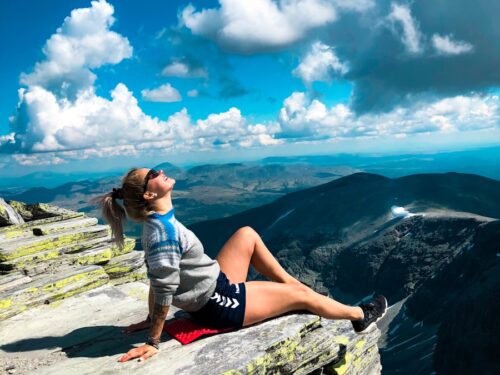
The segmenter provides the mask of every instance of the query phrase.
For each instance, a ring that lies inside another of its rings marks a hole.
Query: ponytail
[[[123,223],[126,219],[126,211],[115,201],[118,199],[115,188],[113,191],[108,193],[91,199],[89,203],[100,206],[102,216],[106,222],[110,225],[112,233],[112,241],[116,243],[120,250],[124,248]]]
[[[124,245],[123,224],[127,220],[127,216],[135,222],[145,222],[150,211],[149,205],[143,197],[143,181],[134,173],[138,168],[133,168],[124,176],[121,188],[115,188],[110,192],[100,196],[91,199],[90,204],[100,206],[102,216],[106,222],[110,225],[112,232],[112,239],[121,250]],[[117,201],[118,199],[123,200],[123,208]]]

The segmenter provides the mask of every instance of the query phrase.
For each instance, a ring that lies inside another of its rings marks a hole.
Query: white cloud
[[[389,136],[400,138],[419,133],[429,134],[486,129],[498,127],[500,116],[499,96],[458,96],[427,103],[418,103],[408,108],[398,108],[388,113],[357,116],[344,104],[338,104],[329,108],[317,99],[310,100],[303,92],[295,92],[284,100],[277,122],[261,123],[251,123],[234,107],[225,112],[212,114],[193,122],[185,108],[164,120],[150,117],[143,113],[132,94],[122,83],[112,91],[112,101],[101,98],[90,92],[82,93],[74,103],[56,98],[50,93],[41,88],[26,94],[32,96],[26,99],[33,111],[31,125],[25,133],[17,133],[14,139],[15,143],[24,154],[13,154],[14,160],[25,165],[61,163],[65,161],[121,155],[143,155],[158,149],[166,151],[207,151],[219,148],[239,148],[267,146],[288,143],[307,143],[311,142]],[[12,136],[4,136],[3,142],[12,142]]]
[[[233,107],[226,112],[218,114],[211,114],[204,120],[198,120],[196,124],[196,136],[200,138],[202,144],[206,143],[207,138],[221,145],[232,145],[244,147],[248,147],[260,145],[271,145],[283,143],[283,141],[274,139],[273,135],[280,130],[280,126],[275,123],[265,124],[248,124],[247,120],[242,116],[239,109]]]
[[[171,76],[185,78],[207,77],[208,75],[205,69],[201,68],[193,68],[184,63],[180,62],[173,62],[165,67],[162,71],[162,76]]]
[[[434,102],[417,102],[412,106],[404,108],[399,107],[390,112],[378,114],[367,114],[357,117],[346,105],[338,104],[328,108],[317,99],[311,100],[303,93],[294,91],[283,103],[279,116],[281,132],[276,136],[282,138],[292,138],[298,140],[312,140],[334,138],[340,139],[362,137],[394,136],[400,138],[419,133],[442,133],[488,129],[492,129],[499,126],[500,116],[500,102],[498,96],[459,96],[442,99]]]
[[[157,102],[178,102],[182,100],[180,93],[173,87],[169,83],[161,85],[157,88],[153,89],[145,89],[140,92],[144,100],[148,101]]]
[[[457,41],[453,40],[451,35],[442,36],[438,34],[434,34],[432,38],[432,43],[437,52],[441,54],[450,55],[456,55],[460,54],[469,53],[473,51],[473,46],[467,42],[461,41]]]
[[[344,75],[348,70],[347,64],[341,62],[339,58],[335,54],[332,48],[320,42],[315,42],[312,46],[310,51],[303,59],[297,68],[293,70],[293,74],[301,78],[305,83],[309,84],[315,81],[323,81],[327,82],[332,80],[335,75]]]
[[[421,40],[422,36],[417,23],[413,18],[411,14],[410,8],[406,5],[392,3],[391,8],[391,12],[388,17],[389,21],[392,23],[399,23],[402,28],[402,32],[401,39],[403,43],[407,49],[410,53],[418,53],[422,52]],[[392,28],[394,32],[397,33],[396,29]]]
[[[375,0],[334,0],[333,2],[335,6],[341,9],[348,11],[352,11],[363,12],[371,9],[375,7]]]
[[[343,122],[354,116],[354,115],[344,104],[339,104],[328,110],[324,104],[315,99],[311,101],[307,98],[306,94],[301,92],[293,92],[284,102],[279,114],[279,120],[282,130],[281,136],[288,138],[309,138],[314,139],[328,137],[334,137],[342,135]]]
[[[16,144],[19,151],[28,152],[41,152],[96,147],[114,144],[122,144],[132,139],[143,139],[148,136],[152,138],[160,133],[162,123],[157,119],[145,115],[139,107],[137,101],[125,85],[119,83],[111,93],[111,100],[96,96],[93,87],[79,92],[76,100],[59,99],[51,92],[39,87],[21,93],[23,106],[19,117],[27,119],[23,127],[16,133]]]
[[[191,97],[197,97],[199,94],[198,90],[194,89],[190,90],[187,93],[188,96]]]
[[[358,116],[345,103],[329,107],[317,99],[310,99],[305,93],[295,92],[285,99],[277,120],[266,123],[253,123],[234,107],[224,112],[211,114],[203,119],[192,120],[186,108],[164,119],[149,116],[142,111],[134,94],[121,82],[111,91],[109,99],[96,95],[94,85],[95,75],[89,70],[107,64],[114,64],[129,56],[133,50],[125,37],[107,30],[113,23],[113,8],[104,1],[92,2],[92,8],[74,10],[58,31],[48,41],[44,50],[46,59],[36,65],[33,74],[23,75],[23,82],[29,86],[19,90],[18,114],[12,120],[12,134],[0,136],[0,151],[12,153],[14,159],[23,164],[55,164],[70,160],[149,153],[159,149],[166,151],[200,151],[231,147],[255,147],[295,142],[311,142],[384,136],[388,135],[401,138],[418,133],[452,132],[496,128],[499,123],[499,96],[455,96],[430,103],[416,102],[408,108],[397,107],[391,112]],[[249,47],[260,49],[281,45],[302,37],[315,25],[326,24],[335,18],[333,9],[330,18],[309,20],[320,15],[309,16],[307,11],[315,7],[329,9],[330,5],[322,2],[309,0],[272,3],[262,0],[256,1],[256,5],[274,7],[275,13],[261,17],[260,23],[271,35],[271,42],[267,41],[259,29],[256,36],[248,36],[242,32],[256,16],[247,7],[247,2],[234,2],[224,0],[220,9],[195,12],[192,8],[187,18],[192,22],[191,27],[206,31],[214,24],[216,34],[223,25],[225,34],[215,37],[228,43],[250,39]],[[295,71],[304,81],[325,80],[333,74],[343,74],[347,68],[325,44],[317,43]],[[420,49],[419,32],[407,7],[393,5],[394,20],[401,23],[406,34],[414,36],[404,42]],[[143,96],[165,100],[175,89],[168,84],[152,90],[144,90]],[[193,77],[193,69],[173,63],[166,73]],[[293,23],[300,20],[298,30],[288,30],[286,26]],[[274,27],[285,26],[280,35],[273,35]],[[71,61],[72,48],[78,49],[75,61]],[[273,16],[280,22],[276,25],[267,24]],[[190,90],[188,96],[196,96],[198,90]],[[234,14],[229,14],[228,9],[236,10]],[[405,29],[405,23],[414,25]],[[108,43],[105,48],[98,43]],[[89,41],[94,37],[95,45]]]
[[[27,126],[19,132],[0,138],[0,148],[9,146],[9,151],[16,148],[15,160],[26,165],[60,163],[64,160],[76,160],[117,155],[135,155],[159,148],[172,150],[197,151],[210,150],[220,147],[251,147],[261,145],[277,144],[283,142],[272,137],[280,128],[276,123],[264,124],[249,124],[236,107],[224,112],[210,115],[193,123],[186,109],[175,113],[165,120],[151,117],[143,113],[137,100],[124,84],[118,84],[111,93],[111,100],[97,96],[92,88],[80,92],[74,102],[64,99],[59,99],[52,93],[40,87],[36,87],[30,91],[22,91],[21,95],[25,113],[21,116],[29,119]]]
[[[63,25],[49,39],[42,50],[46,59],[36,64],[33,73],[21,75],[21,83],[30,87],[39,86],[52,91],[59,96],[68,97],[75,97],[78,90],[86,89],[92,86],[97,77],[89,70],[107,64],[116,64],[132,55],[132,48],[127,38],[109,30],[115,20],[113,16],[113,7],[104,0],[92,1],[90,8],[74,9],[70,16],[65,18]]]
[[[18,164],[26,166],[35,166],[50,165],[54,165],[63,164],[67,162],[66,160],[62,158],[55,155],[37,154],[21,154],[17,155],[13,155],[13,158]]]
[[[223,48],[230,51],[242,53],[250,53],[254,52],[279,49],[284,47],[304,38],[309,31],[332,22],[336,19],[336,12],[333,4],[323,0],[281,0],[277,2],[270,0],[254,0],[250,1],[228,0],[220,0],[220,9],[205,9],[197,12],[192,5],[187,6],[180,15],[181,22],[195,34],[200,35],[215,41]]]

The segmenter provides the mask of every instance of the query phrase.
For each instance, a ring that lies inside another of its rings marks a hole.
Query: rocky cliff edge
[[[380,334],[378,329],[366,335],[355,335],[348,321],[327,320],[306,312],[292,313],[235,331],[203,338],[187,345],[182,345],[164,333],[159,354],[144,362],[117,363],[117,358],[133,346],[144,343],[146,332],[124,335],[121,329],[128,324],[142,320],[147,312],[146,306],[148,289],[142,251],[135,249],[135,240],[127,238],[125,248],[120,251],[110,242],[110,228],[80,213],[45,204],[27,205],[21,202],[6,202],[0,199],[0,214],[5,213],[0,232],[0,372],[11,374],[39,373],[44,374],[79,374],[134,373],[140,369],[148,374],[377,374],[381,369],[377,344]],[[172,307],[167,320],[187,316],[185,312]]]

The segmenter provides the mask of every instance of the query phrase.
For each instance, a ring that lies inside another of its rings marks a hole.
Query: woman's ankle
[[[353,309],[353,315],[350,320],[360,320],[364,319],[364,313],[360,306],[354,306]]]

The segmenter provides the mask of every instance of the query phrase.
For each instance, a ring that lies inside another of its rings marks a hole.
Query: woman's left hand
[[[120,362],[125,362],[135,358],[139,358],[139,362],[145,360],[158,353],[160,351],[159,350],[152,346],[147,344],[145,344],[130,350],[129,351],[117,360]]]

